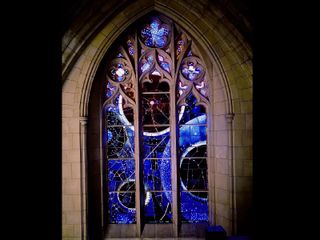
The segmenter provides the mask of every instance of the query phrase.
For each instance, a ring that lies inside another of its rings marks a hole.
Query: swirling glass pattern
[[[142,120],[144,136],[142,141],[143,147],[144,169],[143,176],[144,186],[146,194],[144,217],[144,221],[147,223],[171,223],[172,221],[171,205],[172,201],[171,196],[171,153],[168,147],[170,140],[170,97],[169,88],[165,85],[159,83],[160,76],[156,75],[152,75],[151,79],[151,83],[145,84],[142,93]],[[163,179],[163,172],[167,172],[168,176]],[[163,91],[159,92],[159,86],[161,86]]]
[[[184,114],[179,125],[179,150],[181,154],[180,161],[180,193],[181,201],[180,205],[181,213],[181,221],[187,223],[204,222],[208,221],[208,190],[207,167],[207,150],[206,146],[207,126],[207,121],[205,109],[203,106],[195,104],[198,103],[196,99],[191,93],[186,100],[187,105],[185,108]]]
[[[198,102],[201,97],[206,96],[205,69],[199,58],[192,52],[186,35],[178,28],[173,29],[170,21],[163,16],[159,17],[152,16],[148,23],[137,29],[135,33],[130,33],[115,54],[107,69],[104,98],[105,102],[103,112],[103,144],[105,159],[107,199],[108,222],[116,224],[137,224],[136,207],[142,204],[135,201],[140,191],[144,192],[143,203],[143,223],[164,224],[173,222],[172,206],[175,201],[172,194],[172,165],[178,168],[180,178],[176,184],[180,187],[179,208],[179,215],[182,223],[208,222],[208,189],[207,156],[207,121],[206,108]],[[174,126],[170,114],[175,110],[177,115],[177,122]],[[136,176],[141,176],[142,185],[136,190]],[[176,90],[177,102],[173,102],[173,92],[170,88],[175,85]],[[172,144],[178,145],[178,149],[173,149]],[[141,172],[136,172],[137,163]],[[135,155],[136,146],[140,153]],[[133,128],[135,124],[139,125],[138,129]],[[173,133],[178,135],[171,139]],[[175,138],[177,142],[171,143]],[[133,115],[139,112],[139,116]],[[183,101],[181,105],[180,96]]]
[[[109,197],[108,206],[109,223],[127,224],[136,222],[135,210],[135,172],[134,149],[134,138],[133,115],[133,110],[130,108],[123,108],[123,101],[121,95],[116,98],[115,106],[110,106],[106,107],[104,113],[106,124],[105,123],[106,128],[103,137],[103,141],[106,149],[107,165],[107,178]]]

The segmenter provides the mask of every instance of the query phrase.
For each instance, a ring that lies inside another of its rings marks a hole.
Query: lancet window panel
[[[198,50],[188,35],[170,19],[162,15],[155,14],[145,17],[131,32],[122,35],[120,40],[111,48],[105,70],[103,109],[103,137],[104,159],[107,176],[104,178],[107,193],[105,198],[108,223],[125,224],[135,224],[142,217],[144,223],[150,223],[163,224],[176,222],[178,214],[181,222],[187,223],[202,222],[208,221],[207,131],[207,108],[209,104],[206,70]],[[142,187],[136,187],[136,180],[141,177]],[[142,216],[136,209],[143,205]],[[177,191],[180,197],[173,193]],[[137,198],[142,203],[137,203]],[[177,173],[171,170],[176,169]]]

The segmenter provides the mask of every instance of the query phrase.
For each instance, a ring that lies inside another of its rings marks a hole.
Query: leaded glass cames
[[[135,180],[137,175],[135,167],[137,162],[141,162],[142,179],[144,190],[143,204],[144,208],[144,223],[172,223],[173,218],[172,209],[172,182],[176,173],[172,173],[171,168],[172,161],[178,161],[180,194],[179,211],[181,221],[188,223],[208,221],[208,187],[207,164],[207,122],[206,107],[209,102],[207,86],[206,69],[191,39],[177,26],[169,19],[159,15],[146,18],[145,23],[128,35],[123,44],[118,46],[116,52],[108,63],[106,71],[103,117],[103,140],[105,164],[107,175],[105,179],[108,193],[107,215],[109,223],[122,223],[131,224],[137,221],[136,210],[137,204],[135,198],[136,191]],[[178,133],[174,158],[171,149],[172,142],[171,135],[173,131]],[[135,150],[139,147],[143,151],[140,155],[142,162],[135,154]],[[176,122],[174,123],[171,114],[177,108]],[[140,129],[135,129],[135,120],[141,123]],[[138,139],[139,146],[135,146],[135,139],[141,135]],[[140,116],[136,116],[136,109],[139,109]],[[136,96],[140,96],[138,103]]]

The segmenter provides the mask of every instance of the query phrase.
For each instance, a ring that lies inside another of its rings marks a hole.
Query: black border
[[[61,38],[59,8],[59,2],[49,1],[44,2],[38,1],[34,2],[18,1],[11,2],[7,1],[2,4],[3,13],[2,18],[3,27],[1,36],[2,80],[1,96],[2,100],[2,140],[3,145],[2,160],[4,164],[2,167],[4,191],[1,195],[4,200],[2,218],[5,225],[3,234],[9,239],[18,238],[43,239],[61,239],[61,192],[62,188],[61,163],[61,52]]]

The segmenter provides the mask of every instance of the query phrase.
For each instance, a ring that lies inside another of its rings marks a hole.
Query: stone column
[[[228,153],[229,169],[230,183],[231,187],[230,198],[231,220],[231,223],[232,235],[236,235],[237,231],[237,223],[236,219],[237,215],[236,210],[236,192],[235,185],[236,187],[235,179],[236,181],[235,174],[235,161],[233,151],[233,127],[234,113],[230,113],[226,114],[227,127],[228,135]]]
[[[88,202],[87,195],[88,197],[87,184],[87,140],[87,117],[80,117],[80,164],[81,174],[80,178],[81,184],[81,240],[83,240],[87,239],[87,219],[88,215],[87,212],[88,208],[87,207]]]

